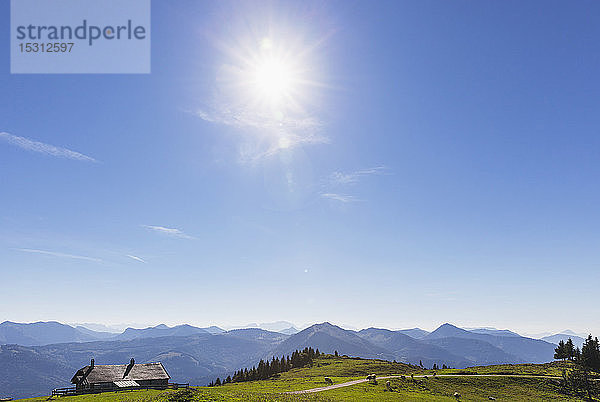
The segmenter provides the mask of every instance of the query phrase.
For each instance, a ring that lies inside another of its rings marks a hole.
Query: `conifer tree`
[[[297,367],[304,367],[312,364],[313,359],[317,356],[317,352],[311,347],[305,347],[302,351],[296,350],[292,353],[291,357],[283,355],[280,360],[278,357],[272,356],[271,360],[260,360],[258,366],[254,366],[250,369],[246,368],[235,371],[232,376],[229,376],[222,381],[218,378],[218,382],[211,382],[208,386],[220,385],[232,382],[241,382],[267,379],[278,373],[288,371],[292,368]]]
[[[580,363],[586,368],[596,371],[600,371],[600,347],[599,343],[598,338],[592,338],[592,335],[590,334],[583,344],[581,351]]]
[[[571,338],[569,338],[565,344],[565,350],[566,358],[569,360],[573,360],[575,355],[575,348],[573,342]]]
[[[557,347],[555,350],[554,359],[563,359],[563,360],[567,358],[567,354],[564,340],[560,340]]]

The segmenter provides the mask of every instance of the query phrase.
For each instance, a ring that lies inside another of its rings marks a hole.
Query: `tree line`
[[[581,349],[574,347],[572,340],[570,338],[565,342],[561,340],[555,350],[555,359],[569,360],[574,362],[575,365],[573,369],[569,371],[563,369],[562,378],[560,382],[562,392],[568,394],[585,398],[589,401],[594,400],[594,397],[600,393],[600,388],[597,381],[592,378],[592,371],[600,373],[600,344],[597,337],[593,338],[591,333],[584,342]]]
[[[596,371],[600,371],[600,345],[597,337],[593,338],[591,333],[584,342],[580,351],[579,347],[575,347],[571,338],[569,338],[565,343],[562,339],[555,350],[554,358],[557,359],[568,360],[573,361],[579,365],[590,370]]]
[[[301,368],[312,364],[313,360],[321,355],[318,349],[314,350],[311,346],[304,349],[295,351],[290,355],[279,358],[274,356],[271,361],[261,359],[257,366],[253,366],[251,369],[246,368],[235,371],[233,375],[221,380],[218,376],[215,381],[211,381],[208,386],[217,386],[229,383],[250,381],[267,379],[276,374],[288,371],[293,368]]]

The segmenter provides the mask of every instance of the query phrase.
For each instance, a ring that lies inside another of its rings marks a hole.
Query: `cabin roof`
[[[164,379],[170,379],[170,377],[164,368],[161,362],[153,363],[113,365],[95,365],[92,367],[88,365],[77,371],[71,381],[74,385],[82,383],[86,384],[121,381],[129,380],[134,381],[138,381]]]

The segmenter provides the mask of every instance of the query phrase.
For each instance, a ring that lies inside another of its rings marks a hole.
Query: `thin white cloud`
[[[0,132],[0,139],[10,144],[29,151],[41,153],[57,157],[60,157],[75,160],[90,162],[97,162],[94,158],[68,149],[36,141],[31,140],[27,138],[14,135],[4,132]]]
[[[143,259],[137,256],[133,255],[131,255],[127,254],[126,256],[130,258],[139,262],[145,263],[147,262]]]
[[[96,262],[102,262],[102,259],[86,256],[76,255],[59,252],[53,251],[34,249],[23,248],[19,248],[16,250],[28,253],[40,254],[45,255],[62,258],[66,258],[82,260]]]
[[[362,178],[368,176],[385,174],[388,169],[384,167],[380,166],[371,168],[359,170],[353,172],[347,173],[336,171],[330,175],[330,181],[335,184],[346,185],[351,184],[355,184]]]
[[[343,203],[347,203],[361,201],[355,197],[355,196],[343,194],[331,193],[322,193],[320,197],[325,198],[331,200],[338,201]]]
[[[189,239],[194,239],[194,237],[189,235],[184,232],[180,230],[175,228],[171,228],[160,226],[146,225],[142,225],[144,228],[163,234],[174,237]]]
[[[294,117],[289,116],[282,118],[255,110],[251,106],[238,107],[230,105],[224,105],[196,111],[195,115],[208,122],[229,126],[236,128],[241,135],[242,141],[239,152],[240,162],[253,162],[263,157],[272,155],[282,150],[295,148],[299,146],[328,143],[329,139],[320,133],[322,123],[312,116]]]
[[[342,194],[338,192],[333,192],[333,189],[338,189],[341,187],[355,185],[364,178],[370,176],[387,174],[388,169],[383,166],[378,166],[370,168],[358,170],[351,172],[344,172],[336,171],[329,175],[322,183],[322,188],[326,191],[320,194],[322,198],[338,201],[344,203],[356,202],[361,200],[352,195],[346,194]]]

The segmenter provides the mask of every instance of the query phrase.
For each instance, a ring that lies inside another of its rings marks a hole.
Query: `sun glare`
[[[272,58],[268,58],[260,62],[257,66],[254,75],[254,81],[253,83],[259,97],[270,102],[280,102],[284,97],[289,96],[293,89],[294,81],[293,72],[289,65],[283,61]]]
[[[322,86],[315,75],[314,61],[311,57],[311,53],[315,47],[307,44],[298,37],[273,33],[269,36],[242,35],[240,41],[225,47],[231,60],[222,65],[218,81],[222,86],[226,107],[223,112],[232,124],[257,128],[256,132],[262,144],[268,144],[268,150],[263,154],[270,154],[278,150],[291,149],[302,143],[314,141],[317,124],[310,111],[316,103],[314,97]]]

